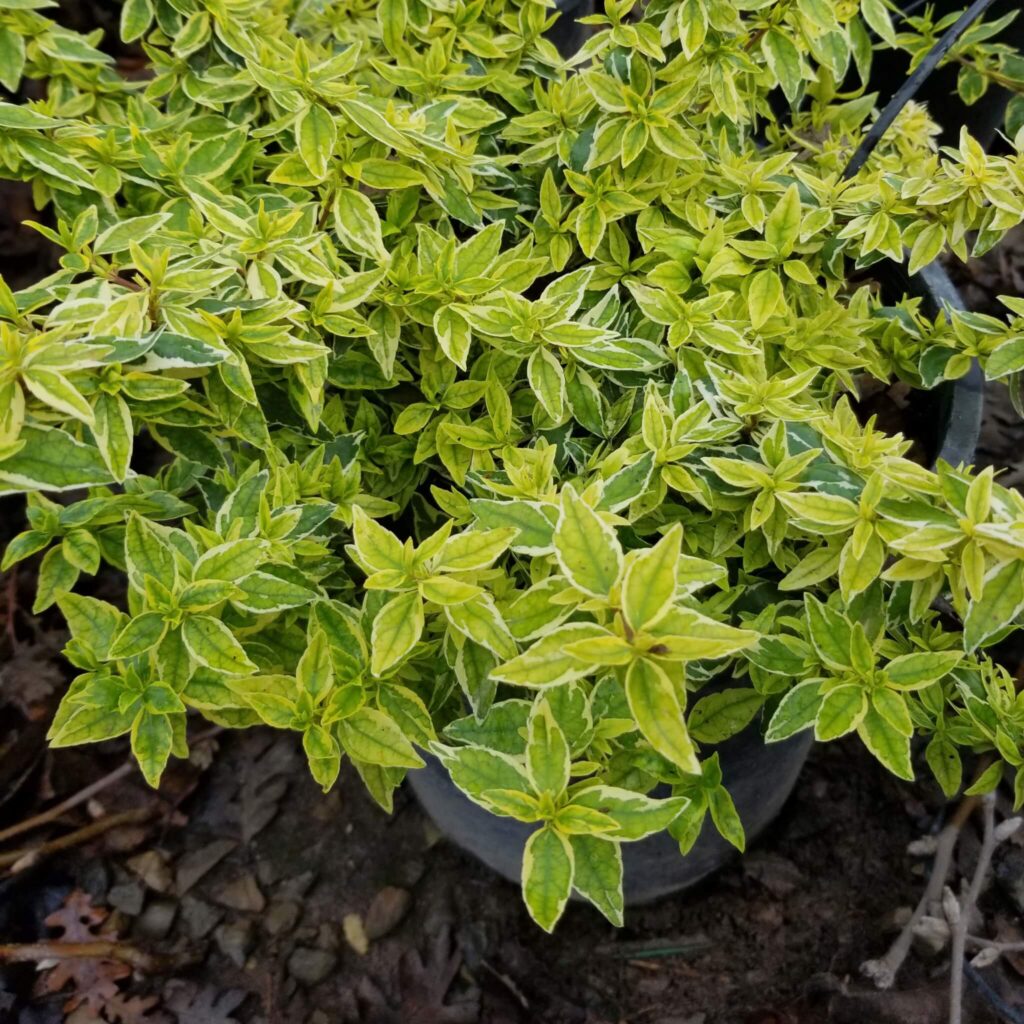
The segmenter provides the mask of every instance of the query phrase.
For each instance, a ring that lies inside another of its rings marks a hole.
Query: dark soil
[[[196,787],[179,805],[180,827],[111,832],[107,845],[49,861],[4,883],[5,937],[25,940],[45,933],[37,923],[75,889],[88,893],[95,907],[119,908],[106,922],[123,938],[199,961],[163,977],[130,982],[128,992],[161,995],[166,1008],[195,985],[200,999],[234,993],[236,1021],[399,1024],[469,1021],[487,1024],[657,1022],[780,1024],[850,1021],[944,1021],[945,975],[942,957],[913,957],[900,981],[903,994],[877,994],[858,980],[858,963],[885,950],[902,914],[918,899],[925,862],[907,855],[907,843],[940,823],[933,794],[896,783],[854,742],[816,749],[785,812],[749,854],[695,890],[627,913],[627,927],[618,933],[586,906],[572,906],[552,938],[531,925],[515,889],[442,840],[409,796],[401,794],[391,819],[373,805],[352,773],[326,798],[305,774],[298,745],[290,737],[258,732],[224,736],[208,770],[193,765],[169,779],[167,798]],[[69,991],[38,997],[16,1012],[29,987],[24,973],[7,977],[13,1023],[60,1022]],[[116,762],[75,752],[55,756],[52,775],[73,775],[77,786]],[[99,797],[107,810],[122,810],[145,797],[134,786]],[[203,1017],[186,1001],[180,1024],[228,1021],[228,1017]],[[973,1000],[967,1021],[995,1020]],[[907,989],[914,994],[912,1016],[904,1002]],[[98,1018],[75,1013],[75,1024]],[[1007,976],[988,971],[1005,988]]]

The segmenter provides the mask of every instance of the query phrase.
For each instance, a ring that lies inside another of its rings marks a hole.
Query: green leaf
[[[822,703],[821,681],[817,679],[803,681],[786,693],[773,715],[765,736],[767,742],[778,742],[812,726],[815,722]]]
[[[688,608],[676,606],[672,608],[646,631],[655,639],[648,652],[650,656],[669,661],[687,661],[708,658],[719,658],[736,652],[756,643],[760,636],[755,631],[736,628],[716,621]]]
[[[803,75],[800,54],[790,37],[783,31],[771,28],[762,38],[762,48],[768,66],[782,88],[787,99],[792,106],[799,96]]]
[[[330,690],[334,682],[333,667],[326,635],[322,630],[315,630],[310,638],[308,644],[299,661],[296,672],[297,682],[301,690],[307,694],[316,702],[322,700]]]
[[[364,707],[339,722],[336,727],[343,747],[352,758],[361,762],[388,768],[421,768],[424,763],[400,728],[390,717],[375,709]]]
[[[406,564],[401,541],[369,516],[358,505],[353,508],[353,537],[355,549],[361,561],[372,570],[396,569],[405,570]]]
[[[108,657],[112,659],[122,659],[136,656],[156,646],[162,639],[167,629],[167,624],[162,614],[151,611],[132,618],[116,636],[108,652]]]
[[[387,251],[383,242],[380,219],[373,203],[369,198],[356,190],[343,188],[336,191],[332,210],[335,228],[343,244],[353,251],[375,260],[386,259]]]
[[[433,750],[446,767],[455,785],[473,801],[487,807],[487,801],[482,796],[487,790],[500,790],[530,792],[532,787],[521,761],[497,751],[475,746],[455,748],[437,746]]]
[[[1008,624],[1014,621],[1024,608],[1024,564],[1018,561],[1011,561],[986,575],[981,599],[971,602],[964,621],[963,646],[965,651],[972,651],[994,636]],[[0,463],[1,471],[4,463]]]
[[[41,402],[53,409],[62,412],[91,426],[93,422],[93,413],[92,408],[82,395],[66,377],[58,372],[44,368],[30,367],[22,373],[22,380],[30,392]]]
[[[22,428],[20,438],[24,445],[19,450],[0,460],[0,485],[8,488],[0,494],[31,490],[50,491],[66,491],[85,487],[106,485],[114,481],[98,449],[77,440],[65,431],[55,428],[27,425]]]
[[[381,31],[381,37],[387,49],[392,53],[397,53],[398,49],[404,38],[407,22],[407,0],[379,0],[376,11],[377,21]]]
[[[832,740],[841,737],[856,728],[870,709],[866,691],[859,685],[855,683],[841,685],[825,691],[822,696],[815,723],[815,736],[820,741]]]
[[[93,409],[93,434],[102,457],[114,480],[122,483],[128,474],[134,444],[133,424],[130,411],[126,402],[119,396],[102,393],[97,396]]]
[[[371,672],[378,677],[396,664],[412,650],[421,635],[424,624],[423,602],[417,591],[397,595],[380,610],[374,620],[371,633]]]
[[[617,928],[624,924],[624,904],[622,887],[623,871],[620,843],[589,835],[573,835],[570,840],[573,854],[574,868],[572,884],[575,890],[592,904]]]
[[[761,327],[785,305],[783,288],[780,278],[774,270],[764,269],[750,277],[746,294],[751,322],[755,330]]]
[[[744,852],[746,840],[743,825],[731,796],[724,787],[718,786],[710,791],[708,795],[708,807],[713,821],[722,837],[740,852]]]
[[[565,650],[566,646],[572,643],[605,635],[603,628],[591,623],[572,623],[560,627],[542,637],[523,653],[499,666],[492,673],[492,677],[498,681],[535,689],[553,686],[586,676],[591,673],[591,664],[574,657]]]
[[[10,93],[17,93],[26,62],[26,54],[24,40],[21,34],[6,26],[0,26],[0,82]]]
[[[532,918],[546,931],[550,933],[561,916],[569,897],[573,883],[574,865],[573,849],[568,839],[549,825],[531,834],[524,851],[522,874],[522,889],[525,902]]]
[[[337,128],[330,112],[319,103],[313,103],[300,114],[296,123],[296,141],[300,155],[311,173],[319,180],[326,177],[337,138]]]
[[[570,764],[570,750],[564,734],[557,724],[546,700],[540,699],[535,706],[528,723],[526,762],[531,783],[536,793],[547,793],[556,797],[563,792],[569,782]]]
[[[390,684],[380,690],[378,697],[382,710],[398,724],[403,733],[413,742],[426,747],[437,739],[430,713],[423,701],[416,693],[406,687]]]
[[[914,776],[910,755],[910,738],[896,729],[872,707],[868,707],[866,712],[857,727],[858,735],[873,755],[887,768],[899,777],[913,782]]]
[[[72,589],[78,580],[79,572],[66,558],[61,547],[55,547],[47,551],[40,564],[37,581],[36,594],[32,607],[33,614],[38,614],[52,605],[63,593]]]
[[[317,595],[313,590],[267,572],[258,571],[246,575],[238,581],[237,588],[239,592],[232,599],[238,607],[260,614],[276,612],[305,605],[316,599]]]
[[[823,604],[810,594],[805,596],[805,615],[810,640],[823,664],[830,669],[841,671],[852,667],[851,661],[852,630],[849,621],[833,609]]]
[[[480,526],[493,529],[507,527],[517,531],[509,543],[512,550],[523,554],[534,555],[546,554],[553,550],[553,538],[554,524],[545,511],[547,506],[521,500],[513,501],[498,501],[483,499],[472,499],[469,504],[473,514]]]
[[[182,631],[183,640],[191,656],[201,665],[229,675],[242,675],[256,671],[257,667],[247,656],[242,646],[222,622],[207,615],[191,615],[184,620]]]
[[[510,543],[516,537],[516,529],[512,527],[503,527],[495,529],[463,532],[450,537],[446,540],[433,561],[438,570],[448,572],[463,572],[486,569],[490,567],[497,558],[506,551]]]
[[[785,191],[768,217],[765,226],[765,240],[772,245],[781,256],[786,257],[791,253],[799,238],[801,223],[802,206],[798,186],[794,183]],[[769,32],[769,36],[777,34]]]
[[[594,596],[607,596],[618,579],[622,561],[622,550],[614,530],[567,485],[563,490],[559,517],[553,536],[556,557],[564,573],[576,588]]]
[[[256,538],[247,538],[216,545],[203,553],[197,560],[193,568],[193,579],[198,580],[232,580],[247,576],[264,562],[268,545],[266,541]]]
[[[965,791],[966,796],[983,795],[992,792],[1002,783],[1005,767],[1002,761],[996,761],[987,768]]]
[[[126,42],[132,42],[144,35],[148,29],[153,18],[153,10],[151,0],[126,0],[122,8],[120,22],[120,36]]]
[[[962,786],[962,763],[958,749],[945,735],[940,733],[932,737],[925,750],[925,758],[945,796],[950,799],[956,796]]]
[[[57,603],[68,625],[75,640],[85,645],[100,659],[106,659],[114,637],[120,630],[123,614],[111,604],[92,597],[70,593],[63,593],[57,599]]]
[[[607,835],[607,839],[635,841],[665,830],[689,804],[688,798],[679,796],[665,799],[658,799],[628,790],[615,787],[585,783],[585,787],[576,792],[569,790],[573,803],[596,809],[613,818],[618,826],[618,831]]]
[[[461,603],[445,607],[445,614],[450,623],[463,634],[501,659],[515,656],[517,648],[491,596],[486,593],[481,593]]]
[[[885,665],[885,674],[890,684],[903,690],[912,690],[921,689],[946,676],[964,658],[960,651],[925,651],[898,656]]]
[[[565,376],[561,363],[548,349],[542,347],[534,351],[527,362],[527,374],[530,385],[540,404],[551,419],[557,423],[562,420],[565,412],[566,396]]]
[[[153,788],[157,787],[170,756],[173,743],[173,730],[170,718],[162,714],[153,714],[144,711],[139,713],[131,727],[131,748],[147,783]]]
[[[860,12],[864,19],[874,32],[885,42],[894,47],[897,45],[895,32],[890,15],[883,0],[861,0]]]
[[[719,743],[739,733],[752,721],[764,702],[764,697],[754,690],[745,688],[732,688],[700,698],[695,704],[688,718],[689,734],[700,743]]]
[[[642,734],[656,751],[688,773],[700,773],[700,766],[695,749],[686,728],[683,712],[673,684],[664,670],[647,660],[637,660],[629,668],[626,678],[626,693],[631,712]]]
[[[60,126],[61,121],[38,112],[25,105],[19,104],[15,105],[0,101],[0,127],[25,130],[40,130]]]
[[[129,518],[125,535],[125,558],[130,579],[138,589],[143,590],[145,577],[149,576],[166,586],[173,587],[177,574],[173,550],[159,530],[141,515],[133,512]]]
[[[339,745],[329,731],[318,725],[308,726],[303,735],[303,746],[312,775],[326,793],[332,788],[340,772],[341,752]]]
[[[117,221],[98,235],[92,245],[94,252],[104,256],[127,251],[132,243],[145,240],[154,234],[171,219],[171,214],[165,212],[135,217],[130,217]],[[128,9],[127,3],[123,11]],[[149,0],[142,0],[144,4]]]
[[[670,530],[651,548],[631,560],[625,574],[622,590],[622,610],[625,619],[634,630],[639,630],[655,623],[666,613],[674,601],[678,584],[678,567],[681,550],[682,529],[678,525]]]

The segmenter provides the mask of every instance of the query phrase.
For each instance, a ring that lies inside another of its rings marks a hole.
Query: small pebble
[[[214,935],[218,948],[239,967],[243,967],[249,954],[255,945],[255,936],[252,922],[246,919],[225,923],[217,928]]]
[[[267,933],[273,936],[281,935],[293,930],[298,922],[301,911],[299,904],[290,900],[275,900],[271,901],[266,912],[261,919],[263,927]]]
[[[382,889],[373,899],[367,913],[365,923],[365,934],[370,941],[374,941],[391,933],[401,922],[409,910],[411,903],[411,895],[406,889],[389,886]]]
[[[136,916],[141,912],[144,901],[145,890],[141,881],[137,880],[115,885],[109,890],[107,901],[111,906],[131,916]]]
[[[327,950],[305,947],[297,947],[288,959],[288,973],[303,985],[312,986],[321,982],[329,975],[336,965],[337,961],[336,954]]]
[[[151,902],[137,919],[133,930],[135,934],[143,938],[155,941],[161,940],[167,936],[173,924],[178,907],[175,901],[158,899]]]
[[[362,918],[357,914],[346,914],[343,920],[343,930],[345,938],[351,948],[361,955],[368,953],[369,943]]]

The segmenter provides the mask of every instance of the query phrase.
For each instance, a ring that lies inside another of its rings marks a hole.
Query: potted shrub
[[[1010,157],[989,157],[969,135],[939,152],[927,111],[909,104],[853,174],[842,174],[871,126],[877,98],[843,82],[869,72],[872,30],[892,30],[884,4],[675,2],[610,2],[568,64],[545,36],[553,17],[543,5],[495,0],[454,7],[399,0],[353,9],[280,0],[127,0],[120,32],[143,47],[152,74],[128,81],[99,46],[48,21],[42,2],[0,3],[4,87],[36,100],[0,103],[0,169],[30,184],[61,258],[55,274],[18,292],[0,285],[0,483],[27,496],[28,526],[8,547],[3,567],[40,554],[36,612],[57,604],[72,633],[66,655],[77,670],[49,732],[57,746],[128,736],[145,777],[155,786],[169,758],[185,755],[190,714],[233,729],[263,723],[300,732],[312,774],[327,790],[347,758],[385,809],[410,769],[427,804],[521,826],[509,845],[532,917],[551,930],[573,890],[620,923],[624,847],[644,851],[626,881],[642,897],[683,863],[685,882],[722,860],[714,829],[738,849],[786,797],[809,741],[855,733],[889,770],[913,778],[912,738],[928,736],[923,758],[947,794],[961,788],[961,753],[995,754],[977,788],[994,788],[1008,765],[1023,797],[1020,706],[1011,678],[985,651],[1017,628],[1024,603],[1024,502],[967,465],[977,427],[976,360],[996,379],[1024,368],[1024,301],[1008,297],[1009,321],[962,312],[942,292],[933,259],[990,248],[1024,213],[1023,136]],[[120,604],[88,593],[103,562],[125,574]],[[906,249],[911,286],[897,282]]]

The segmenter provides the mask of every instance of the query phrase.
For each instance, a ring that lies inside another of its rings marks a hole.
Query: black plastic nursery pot
[[[733,738],[711,749],[717,750],[725,784],[733,798],[750,843],[777,817],[794,786],[814,738],[809,730],[777,744],[763,743],[763,723],[758,718]],[[457,788],[440,762],[428,755],[426,767],[409,773],[408,780],[419,802],[443,834],[504,878],[519,883],[525,842],[536,826],[493,815],[474,803]],[[677,844],[666,832],[623,845],[624,895],[627,905],[651,902],[694,885],[731,860],[736,853],[707,819],[697,842],[686,856],[681,855]],[[983,404],[983,377],[977,364],[966,377],[923,395],[918,422],[928,432],[921,438],[938,457],[952,464],[971,462],[978,441]],[[934,313],[943,303],[960,307],[959,295],[944,270],[935,263],[910,278],[904,267],[895,264],[874,268],[884,294],[894,297],[905,293],[922,298],[926,312]]]

